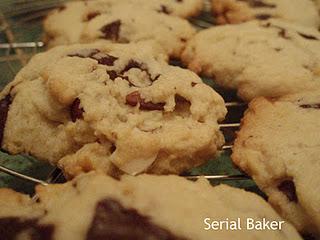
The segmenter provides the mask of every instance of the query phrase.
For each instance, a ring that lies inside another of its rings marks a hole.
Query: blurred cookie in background
[[[186,66],[197,73],[210,77],[220,85],[228,89],[232,89],[237,90],[238,96],[244,100],[249,101],[258,96],[277,97],[292,93],[296,93],[306,89],[320,88],[320,34],[316,29],[304,27],[278,20],[273,20],[264,21],[252,21],[235,25],[226,25],[214,27],[201,31],[194,36],[188,43],[182,55],[182,59]]]
[[[186,43],[195,33],[194,29],[188,21],[179,17],[165,14],[170,8],[160,4],[162,11],[156,11],[152,8],[147,7],[150,5],[154,6],[155,1],[151,1],[144,6],[140,4],[132,3],[136,1],[104,1],[78,1],[67,3],[64,8],[56,10],[50,13],[44,22],[44,29],[49,46],[77,43],[85,43],[92,42],[103,39],[107,41],[125,43],[149,40],[155,40],[162,46],[171,57],[178,58]],[[186,4],[191,1],[189,1],[181,4]]]
[[[293,23],[310,27],[318,28],[320,24],[320,18],[313,0],[212,0],[212,11],[217,24],[236,24],[256,19],[259,20],[266,20],[272,18],[281,19]]]

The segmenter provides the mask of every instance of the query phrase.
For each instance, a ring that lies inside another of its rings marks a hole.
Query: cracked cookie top
[[[163,173],[178,173],[203,163],[215,155],[224,142],[223,136],[219,130],[218,122],[224,118],[226,111],[223,99],[211,88],[203,83],[197,75],[188,70],[168,65],[160,48],[145,43],[135,44],[97,44],[77,45],[58,47],[35,56],[30,62],[1,93],[0,112],[2,147],[11,153],[15,154],[23,152],[48,161],[62,168],[66,174],[71,177],[83,172],[98,170],[112,174],[120,170],[126,173],[135,174],[142,172]]]

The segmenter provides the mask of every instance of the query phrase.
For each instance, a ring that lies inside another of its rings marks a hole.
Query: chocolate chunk
[[[114,63],[118,58],[108,54],[103,53],[100,53],[93,55],[90,57],[98,61],[98,63],[103,65],[112,66],[114,65]]]
[[[103,26],[100,30],[103,34],[104,32],[104,38],[109,40],[116,41],[119,39],[119,34],[120,30],[121,22],[120,20],[117,20],[113,22]]]
[[[127,104],[134,107],[135,106],[139,103],[140,104],[139,109],[144,110],[164,110],[164,107],[165,103],[159,103],[145,102],[145,100],[141,98],[140,94],[138,91],[134,91],[126,96],[126,104]]]
[[[5,126],[7,118],[10,105],[12,103],[11,98],[12,97],[8,94],[7,96],[0,101],[0,144],[2,144],[3,137],[4,133]]]
[[[137,68],[143,70],[145,69],[142,68],[142,64],[141,64],[138,62],[134,60],[130,60],[123,70],[121,72],[122,74],[128,71],[133,68]]]
[[[113,66],[114,63],[118,58],[108,54],[100,52],[100,50],[96,49],[83,49],[75,53],[68,54],[67,56],[71,57],[90,58],[97,60],[99,64],[110,66]]]
[[[110,153],[112,154],[116,149],[116,145],[114,144],[113,143],[110,149]]]
[[[84,112],[83,108],[80,107],[80,99],[78,98],[76,98],[70,107],[70,114],[72,122],[76,122],[78,118],[79,119],[82,119],[83,117],[83,112]]]
[[[59,5],[58,10],[59,12],[64,11],[66,8],[66,6],[64,5],[60,6]]]
[[[144,66],[140,63],[134,60],[130,60],[123,70],[121,71],[121,75],[122,74],[128,71],[133,68],[137,68],[141,70],[142,71],[146,72],[149,77],[150,81],[152,81],[152,82],[157,80],[160,76],[160,74],[156,75],[153,79],[147,68],[143,67]]]
[[[180,2],[179,3],[183,2],[183,0],[176,0],[176,2]]]
[[[112,199],[104,199],[98,203],[95,210],[95,214],[92,221],[86,237],[87,240],[102,240],[106,239],[119,240],[132,240],[136,239],[143,240],[181,240],[185,238],[175,236],[167,230],[161,227],[156,225],[150,221],[148,217],[141,215],[137,210],[133,209],[127,209],[122,206],[119,202]]]
[[[135,85],[131,83],[128,76],[124,76],[120,74],[119,75],[116,71],[112,70],[109,70],[111,71],[107,71],[107,73],[112,81],[113,80],[114,80],[118,77],[122,78],[122,79],[127,81],[129,82],[129,86],[133,86]]]
[[[319,40],[319,39],[312,35],[308,35],[303,33],[298,32],[299,35],[304,38],[310,40]]]
[[[158,80],[158,79],[161,75],[162,74],[158,74],[158,76],[157,74],[153,80],[154,81]]]
[[[30,234],[31,240],[51,240],[53,239],[54,227],[53,225],[44,225],[38,224],[38,220],[36,219],[28,219],[24,220],[16,217],[9,217],[7,218],[1,218],[0,221],[0,239],[7,240],[12,240],[16,239],[17,236],[23,232],[27,232]]]
[[[98,16],[101,15],[101,12],[97,11],[93,12],[91,12],[87,14],[86,20],[89,21]]]
[[[285,194],[289,201],[293,202],[297,202],[298,200],[296,193],[295,185],[293,181],[291,180],[284,180],[278,185],[278,189]]]
[[[90,58],[100,52],[98,49],[82,49],[75,53],[68,54],[67,56],[72,57],[89,58]]]
[[[197,85],[197,83],[193,82],[191,82],[191,86],[193,87]]]
[[[111,80],[115,80],[118,76],[119,75],[115,72],[117,71],[111,70],[109,71],[107,71],[107,73],[109,76]]]
[[[170,14],[170,12],[166,6],[165,5],[161,5],[161,9],[157,12],[168,14]]]
[[[270,14],[258,14],[254,16],[256,17],[254,18],[261,20],[266,20],[272,17]]]
[[[248,3],[250,7],[257,8],[261,7],[268,8],[275,8],[276,6],[277,5],[273,4],[266,3],[260,0],[237,0],[240,1],[246,2]]]
[[[303,104],[298,106],[305,109],[310,109],[311,108],[316,109],[320,109],[320,103],[316,104]]]
[[[190,103],[190,101],[189,101],[185,98],[180,95],[176,94],[175,96],[175,100],[176,104],[181,103]]]

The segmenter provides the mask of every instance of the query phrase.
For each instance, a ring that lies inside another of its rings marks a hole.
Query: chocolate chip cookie
[[[305,89],[319,88],[320,84],[320,35],[317,30],[287,23],[279,20],[269,20],[267,21],[252,21],[236,25],[227,25],[215,27],[199,32],[188,44],[182,56],[183,60],[190,69],[194,71],[212,77],[219,84],[224,87],[237,90],[240,97],[248,102],[255,97],[260,96],[276,97],[291,93],[295,93]]]
[[[107,41],[118,42],[122,43],[137,42],[147,40],[153,40],[159,43],[171,57],[178,58],[186,43],[195,33],[195,30],[187,20],[160,12],[151,10],[141,4],[133,3],[130,1],[97,1],[79,1],[67,3],[63,9],[52,11],[44,22],[44,30],[47,36],[47,40],[50,46],[65,44],[80,43],[88,43],[103,39]],[[163,11],[169,11],[170,7],[166,8],[163,4]],[[148,5],[154,5],[155,1],[151,1]]]
[[[244,223],[241,229],[234,231],[222,229],[218,230],[205,230],[204,220],[208,218],[217,220],[234,219],[239,218],[244,222],[248,218],[257,220],[266,219],[270,221],[283,221],[262,198],[252,193],[224,185],[213,187],[204,178],[196,182],[192,182],[176,176],[158,176],[142,175],[137,177],[127,176],[118,181],[104,175],[97,175],[92,173],[80,176],[68,183],[37,187],[38,202],[31,202],[30,198],[28,204],[17,200],[22,197],[26,202],[28,197],[18,193],[0,190],[0,232],[2,237],[7,240],[26,239],[51,240],[86,240],[109,239],[117,240],[132,239],[147,240],[151,239],[162,240],[202,240],[215,239],[226,240],[230,239],[289,240],[301,239],[297,232],[290,224],[283,222],[281,230],[246,230]],[[39,215],[26,215],[22,212],[31,208],[43,212]]]
[[[145,43],[133,44],[114,44],[96,43],[80,45],[62,46],[37,55],[30,62],[0,94],[0,115],[2,148],[13,154],[27,153],[61,167],[67,175],[72,176],[95,169],[107,172],[114,172],[114,166],[126,173],[135,174],[142,172],[163,173],[178,173],[203,163],[214,156],[224,143],[224,139],[217,123],[224,118],[226,111],[223,99],[194,73],[188,70],[168,65],[160,48]]]
[[[319,27],[320,21],[319,15],[318,15],[315,4],[312,0],[212,0],[212,10],[218,24],[226,24],[231,23],[231,24],[244,22],[255,19],[262,20],[273,18],[278,18],[290,22],[316,28]]]
[[[302,93],[284,97],[277,99],[259,98],[252,101],[249,105],[249,110],[245,113],[240,131],[237,136],[233,150],[232,158],[236,164],[250,175],[251,175],[258,185],[269,196],[269,201],[278,211],[284,218],[290,221],[302,232],[312,233],[317,240],[320,236],[320,197],[319,193],[320,189],[320,140],[318,132],[320,125],[320,91]]]

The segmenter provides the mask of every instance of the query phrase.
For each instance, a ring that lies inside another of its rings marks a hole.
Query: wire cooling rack
[[[0,7],[0,67],[2,64],[2,69],[6,69],[7,79],[13,79],[20,68],[27,64],[28,60],[35,54],[45,49],[45,44],[40,39],[18,39],[16,31],[13,30],[14,28],[21,29],[24,24],[34,22],[39,20],[47,14],[51,9],[60,5],[66,1],[49,0],[44,3],[40,0],[28,0],[30,1],[18,0],[13,1],[5,0],[1,0],[4,1]],[[203,80],[208,83],[224,97],[228,109],[228,113],[225,121],[220,124],[220,128],[224,134],[226,139],[226,143],[221,150],[229,157],[232,149],[232,144],[235,135],[235,131],[239,128],[241,116],[246,108],[246,104],[238,100],[235,95],[212,84],[212,80]],[[17,171],[17,170],[0,165],[0,172],[37,184],[46,185],[50,183],[54,183],[64,181],[62,173],[58,168],[53,168],[47,176],[42,179]],[[188,179],[196,179],[200,177],[204,177],[210,180],[217,180],[242,181],[250,178],[238,171],[231,173],[207,174],[202,171],[200,166],[200,170],[197,169],[183,176]],[[211,27],[213,23],[212,17],[209,11],[204,10],[202,14],[196,18],[191,18],[190,22],[200,29]],[[0,85],[3,87],[7,82],[2,81]],[[208,9],[207,1],[205,8]]]

